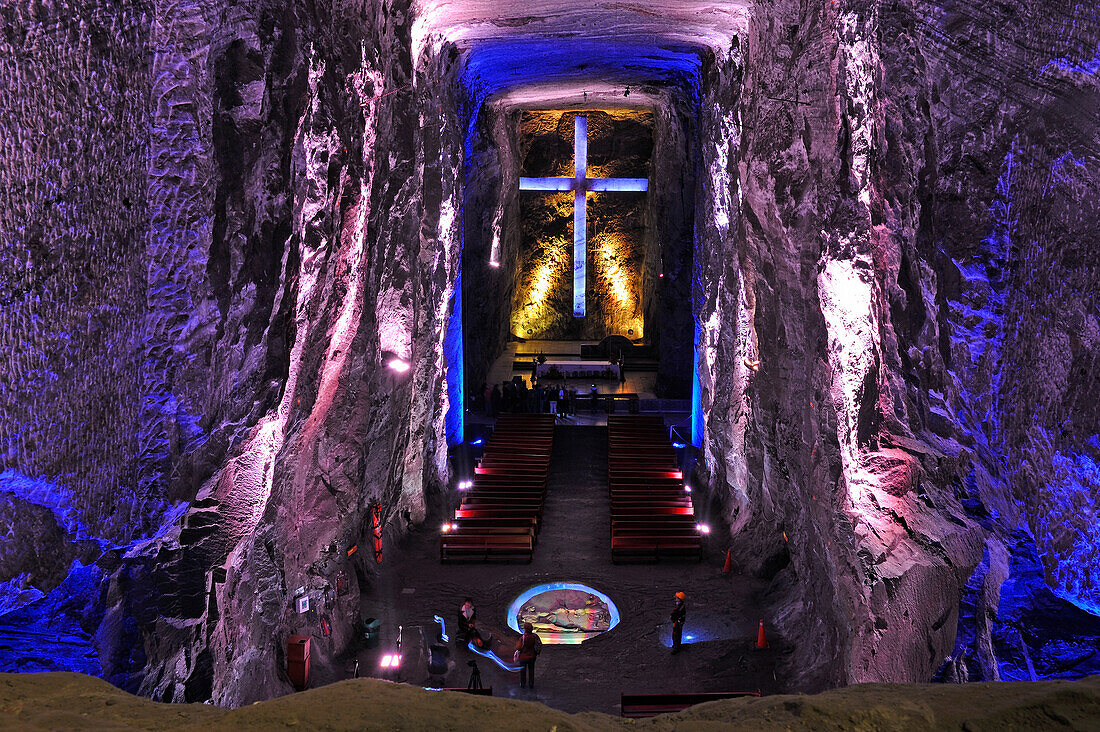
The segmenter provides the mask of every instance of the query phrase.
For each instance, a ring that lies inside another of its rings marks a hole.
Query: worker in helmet
[[[670,616],[672,623],[672,654],[680,653],[684,624],[686,617],[686,594],[678,591],[675,595],[675,604]]]

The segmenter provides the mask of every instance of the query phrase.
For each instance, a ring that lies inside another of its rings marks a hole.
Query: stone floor
[[[398,624],[403,625],[404,682],[426,686],[428,681],[420,633],[429,638],[435,627],[433,615],[442,615],[450,633],[464,596],[474,598],[480,626],[491,630],[509,654],[518,635],[507,627],[505,615],[512,600],[527,588],[549,581],[580,581],[610,596],[623,616],[618,627],[579,646],[546,645],[536,666],[537,690],[520,690],[516,673],[505,671],[451,642],[452,664],[444,685],[466,687],[470,672],[467,661],[476,659],[486,686],[492,685],[494,695],[539,701],[565,711],[591,710],[617,714],[620,692],[756,690],[775,693],[785,687],[773,674],[786,650],[776,637],[767,651],[754,650],[763,583],[755,578],[721,572],[725,546],[710,545],[702,562],[649,565],[613,565],[610,560],[609,507],[606,478],[606,427],[559,426],[556,431],[550,484],[542,529],[531,565],[441,564],[438,559],[438,527],[428,524],[410,536],[399,550],[400,561],[386,564],[378,587],[364,598],[363,612],[383,620],[381,648],[361,651],[359,658],[363,675],[377,675],[380,655],[393,649]],[[688,593],[687,645],[680,655],[670,655],[668,614],[677,590]]]

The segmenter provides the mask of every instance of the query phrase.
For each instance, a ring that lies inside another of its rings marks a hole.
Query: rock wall
[[[1094,340],[1088,336],[1096,310],[1097,270],[1079,254],[1094,249],[1095,210],[1062,202],[1095,184],[1097,115],[1078,111],[1076,100],[1095,98],[1096,10],[1073,4],[977,4],[965,11],[952,5],[843,2],[831,6],[782,3],[756,7],[746,40],[715,60],[707,74],[700,132],[707,178],[697,216],[699,367],[706,431],[703,470],[729,513],[733,542],[756,571],[774,577],[775,620],[805,649],[791,675],[809,685],[858,681],[927,679],[953,653],[989,679],[1027,649],[1023,640],[996,650],[998,589],[1010,573],[1008,548],[1023,521],[1043,555],[1047,584],[1087,609],[1095,586],[1095,399]],[[960,601],[976,603],[967,633],[974,647],[956,648]],[[1064,529],[1046,520],[1052,511],[1075,515]],[[963,588],[977,576],[981,592]]]
[[[503,345],[517,257],[518,194],[500,188],[517,174],[518,120],[463,77],[462,55],[446,42],[415,37],[415,10],[406,2],[161,2],[134,4],[10,2],[0,9],[0,230],[7,245],[0,252],[0,622],[71,639],[48,652],[57,667],[89,671],[161,700],[240,704],[289,691],[282,655],[286,635],[329,621],[332,634],[315,637],[314,663],[331,665],[351,640],[360,594],[373,588],[375,528],[387,562],[397,537],[425,514],[447,479],[445,426],[463,277],[473,379]],[[697,87],[686,83],[655,115],[655,170],[676,183],[654,199],[662,250],[657,299],[671,304],[690,287],[694,329],[681,309],[660,308],[663,378],[683,367],[665,357],[695,335],[703,441],[701,472],[742,564],[772,581],[769,599],[779,631],[799,649],[788,683],[802,689],[859,681],[1038,677],[1095,671],[1100,487],[1100,326],[1097,187],[1100,180],[1100,15],[1086,2],[783,1],[752,6],[745,31],[706,58]],[[310,597],[311,614],[295,612],[297,588]],[[3,667],[28,667],[31,646]]]
[[[150,19],[145,4],[90,2],[68,4],[13,2],[0,7],[0,129],[4,131],[0,159],[0,349],[0,468],[13,486],[24,477],[48,477],[80,511],[82,524],[99,535],[126,540],[156,525],[164,511],[166,496],[137,483],[143,390],[142,320],[145,305],[144,260],[148,203],[147,166],[149,153]],[[38,503],[60,497],[43,485]]]
[[[424,515],[426,502],[446,481],[444,337],[453,299],[460,239],[459,195],[462,131],[439,110],[456,107],[453,59],[412,58],[408,6],[269,2],[224,5],[202,2],[153,4],[150,14],[89,3],[45,9],[38,3],[4,8],[5,90],[30,102],[4,112],[6,192],[32,186],[6,202],[4,227],[19,245],[3,253],[5,296],[21,298],[2,331],[27,354],[8,370],[5,387],[33,377],[56,383],[4,396],[5,483],[13,526],[56,525],[64,539],[52,565],[35,556],[4,552],[18,581],[5,596],[28,622],[51,626],[67,614],[49,594],[74,558],[96,569],[77,589],[96,612],[71,611],[111,680],[159,699],[240,703],[290,690],[279,659],[286,636],[320,621],[294,612],[294,589],[303,587],[334,630],[314,651],[328,661],[349,641],[360,586],[369,587],[376,558],[366,549],[348,559],[348,547],[368,544],[375,515],[386,543]],[[72,128],[41,142],[25,139],[47,119]],[[47,69],[72,67],[71,86],[42,84]],[[22,207],[42,208],[41,224],[21,229]],[[404,375],[384,366],[395,357],[412,365]],[[60,146],[52,159],[42,144]]]

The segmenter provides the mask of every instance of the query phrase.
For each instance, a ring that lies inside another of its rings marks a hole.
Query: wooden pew
[[[632,560],[645,562],[658,561],[662,558],[694,558],[701,561],[702,555],[702,542],[700,537],[631,536],[627,537],[615,536],[611,538],[613,563]]]
[[[480,507],[474,508],[460,508],[455,510],[455,520],[470,518],[514,519],[518,521],[534,521],[537,527],[541,527],[541,510],[514,507],[508,508],[488,508]]]
[[[678,712],[697,704],[718,700],[751,696],[760,697],[762,692],[758,691],[690,693],[651,694],[621,694],[620,708],[622,718],[640,718],[651,717],[664,713]]]
[[[647,508],[623,507],[611,512],[612,520],[618,518],[641,517],[672,516],[694,516],[693,506],[686,507]]]
[[[529,563],[532,559],[534,543],[533,537],[529,535],[466,534],[447,534],[441,535],[440,554],[441,561],[469,561],[488,562],[492,561],[511,562],[521,561]]]

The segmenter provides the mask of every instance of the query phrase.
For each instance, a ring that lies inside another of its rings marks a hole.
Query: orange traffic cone
[[[764,622],[762,618],[759,623],[758,636],[756,644],[756,648],[761,649],[767,648],[768,645],[765,634]]]
[[[723,573],[730,573],[732,569],[731,549],[727,549],[727,551],[724,563],[722,570]]]

